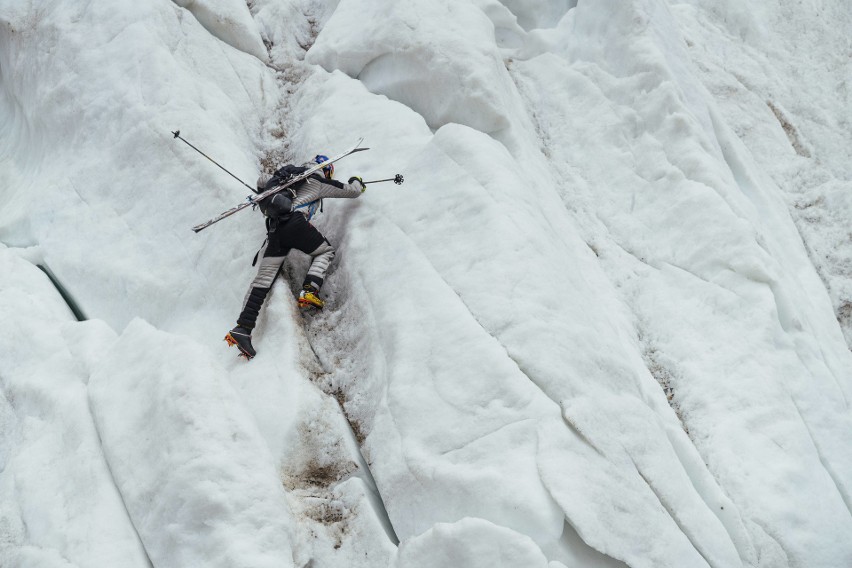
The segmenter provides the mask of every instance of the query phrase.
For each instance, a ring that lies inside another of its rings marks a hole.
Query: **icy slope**
[[[0,373],[0,564],[18,566],[202,565],[559,567],[668,566],[838,567],[852,564],[852,452],[849,448],[852,361],[847,344],[849,177],[849,8],[839,0],[806,11],[796,2],[747,9],[734,2],[639,0],[558,1],[222,0],[77,6],[68,2],[0,2],[0,309],[5,325]],[[340,251],[323,291],[328,303],[322,314],[299,314],[291,299],[307,264],[294,253],[262,314],[254,338],[260,356],[246,365],[220,341],[236,316],[264,233],[259,215],[247,210],[195,236],[188,227],[240,202],[247,190],[169,133],[175,129],[250,184],[261,169],[342,149],[363,135],[370,150],[338,164],[338,178],[406,176],[406,185],[373,185],[355,202],[328,202],[316,223]],[[77,322],[37,264],[48,269],[90,321]]]
[[[852,24],[852,12],[845,3],[817,3],[803,16],[792,3],[769,4],[749,13],[731,4],[704,10],[702,2],[684,2],[674,9],[701,78],[718,103],[719,112],[747,146],[755,159],[782,191],[811,258],[828,291],[848,344],[852,347],[852,291],[850,287],[852,244],[848,232],[852,194],[849,190],[852,171],[852,129],[848,126],[852,105],[849,90],[849,78],[852,73],[852,40],[847,32]]]
[[[0,466],[3,472],[0,487],[0,543],[0,566],[150,566],[135,530],[124,511],[122,498],[114,483],[89,412],[87,400],[87,379],[100,354],[116,341],[115,334],[101,321],[77,323],[45,274],[4,247],[0,247],[0,311],[3,315],[3,336],[2,394],[0,401]]]

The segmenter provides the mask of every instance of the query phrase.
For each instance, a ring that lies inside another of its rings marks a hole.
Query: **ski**
[[[230,209],[207,221],[193,227],[192,230],[196,233],[248,207],[255,205],[260,201],[308,177],[317,171],[351,154],[370,149],[358,147],[364,139],[362,137],[353,147],[330,159],[315,166],[310,168],[304,172],[295,176],[283,184],[275,187],[253,196],[247,196],[246,201]]]

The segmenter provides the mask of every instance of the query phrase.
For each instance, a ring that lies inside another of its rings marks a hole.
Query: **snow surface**
[[[208,566],[558,568],[669,567],[840,568],[852,565],[852,235],[852,104],[852,12],[847,1],[586,0],[214,0],[90,3],[0,0],[0,456],[0,567]],[[265,231],[258,213],[244,211],[196,235],[188,228],[240,202],[248,190],[170,133],[175,130],[243,181],[290,161],[339,152],[363,136],[369,149],[337,164],[338,178],[384,179],[403,172],[405,185],[371,184],[359,201],[328,201],[316,224],[339,250],[323,291],[327,304],[322,313],[300,314],[292,299],[308,265],[304,256],[292,254],[264,309],[253,339],[260,355],[247,364],[221,341],[239,311]]]

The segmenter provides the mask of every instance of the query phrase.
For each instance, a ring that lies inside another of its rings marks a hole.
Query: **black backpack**
[[[258,206],[263,214],[272,219],[281,220],[288,218],[292,212],[293,208],[293,201],[296,196],[295,189],[291,186],[280,191],[258,202]],[[265,191],[287,182],[293,177],[305,172],[309,168],[291,165],[286,165],[275,172],[262,190]]]

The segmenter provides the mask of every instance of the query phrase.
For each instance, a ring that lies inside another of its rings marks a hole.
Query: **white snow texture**
[[[852,566],[852,118],[852,4],[847,0],[169,0],[92,2],[0,0],[0,567],[5,568],[226,567],[363,568],[847,568]],[[258,357],[247,363],[222,341],[240,310],[265,232],[261,215],[247,209],[195,235],[189,228],[241,202],[249,190],[171,133],[179,129],[182,137],[249,185],[263,171],[344,150],[361,137],[370,149],[336,163],[337,179],[405,177],[405,184],[372,183],[358,200],[327,200],[315,223],[338,251],[323,288],[325,310],[302,313],[294,300],[309,260],[291,253],[253,331]]]

